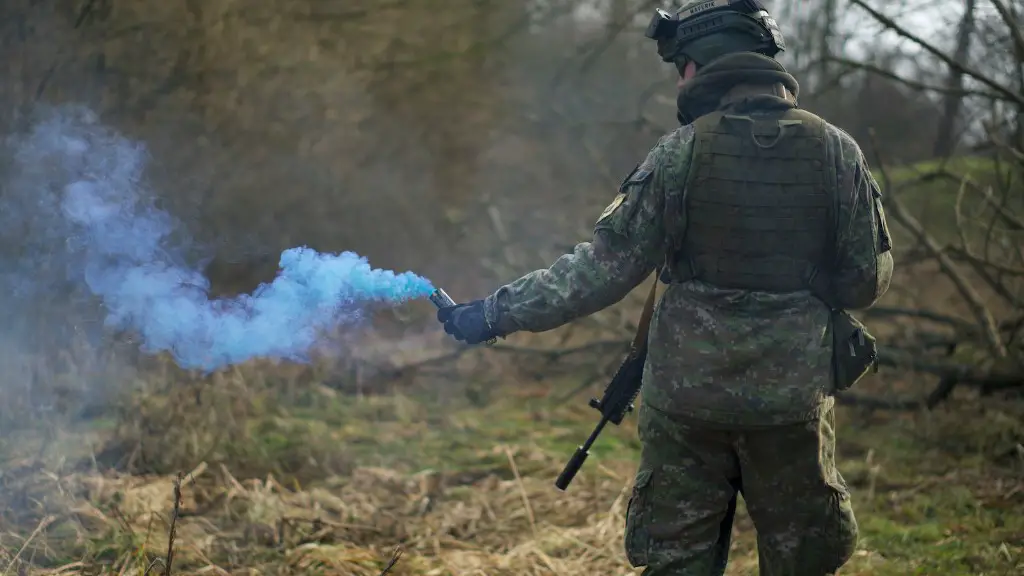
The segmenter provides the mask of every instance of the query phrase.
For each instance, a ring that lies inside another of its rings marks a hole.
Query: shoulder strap
[[[654,279],[644,305],[640,318],[637,325],[637,329],[631,344],[629,352],[630,358],[635,357],[646,349],[650,326],[653,316],[654,307],[656,302],[656,296],[658,284],[658,278],[660,275],[660,270],[656,270],[654,274]]]

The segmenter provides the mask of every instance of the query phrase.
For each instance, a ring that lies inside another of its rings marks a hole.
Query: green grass
[[[1008,184],[1017,192],[1010,195],[1009,209],[1019,215],[1024,215],[1024,194],[1019,193],[1022,186],[1020,173],[1003,164],[997,165],[992,159],[980,157],[960,157],[945,162],[929,161],[909,166],[886,169],[888,185],[882,171],[875,166],[873,173],[885,195],[899,200],[930,233],[943,243],[958,241],[956,213],[956,204],[962,181],[966,180],[961,208],[962,219],[970,239],[979,239],[991,223],[992,210],[982,195],[984,190],[991,187],[994,198],[1001,199],[1004,185]],[[946,172],[950,177],[924,177]],[[903,234],[902,230],[897,227],[896,233]]]
[[[1024,456],[1014,452],[1024,438],[1024,427],[1019,419],[994,407],[981,412],[974,406],[969,411],[910,418],[897,417],[870,424],[857,423],[854,415],[841,410],[839,451],[842,469],[853,487],[864,549],[871,553],[854,559],[850,573],[897,574],[1010,574],[1024,566],[1024,494],[1020,479],[1024,469]],[[428,409],[404,419],[396,416],[407,399],[396,402],[390,417],[372,426],[346,425],[371,413],[381,417],[380,399],[359,403],[339,402],[319,413],[310,410],[302,416],[312,429],[321,427],[324,421],[333,421],[338,440],[353,448],[357,462],[406,470],[436,469],[451,472],[492,472],[505,477],[510,474],[505,456],[492,448],[501,445],[536,447],[556,461],[568,458],[596,421],[596,412],[583,408],[585,395],[568,405],[553,408],[548,401],[505,398],[486,408],[460,408],[432,425],[423,417],[435,411]],[[636,462],[640,453],[632,419],[603,435],[588,462],[586,474],[600,463],[620,465],[620,469]],[[553,480],[550,462],[522,463],[522,474],[546,474]],[[752,546],[750,532],[740,533],[739,549]],[[276,438],[266,437],[262,439],[276,445]]]
[[[1024,456],[1017,449],[1024,434],[1019,407],[978,411],[965,408],[944,413],[906,418],[895,417],[886,423],[869,425],[848,420],[839,445],[843,469],[853,487],[862,534],[862,546],[888,559],[888,566],[878,574],[1012,574],[1024,564],[1024,497],[1020,493]]]

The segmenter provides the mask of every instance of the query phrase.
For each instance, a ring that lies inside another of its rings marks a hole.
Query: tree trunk
[[[821,13],[821,21],[819,25],[818,49],[820,61],[817,77],[814,82],[818,87],[826,85],[831,79],[831,72],[832,68],[830,59],[834,54],[833,45],[835,41],[836,27],[838,16],[838,0],[824,0]]]
[[[951,68],[947,81],[948,93],[944,96],[943,109],[932,154],[936,157],[946,157],[953,153],[956,146],[957,136],[956,131],[961,111],[963,97],[957,93],[963,89],[963,75]],[[974,19],[976,0],[965,0],[965,10],[958,27],[954,58],[958,63],[965,64],[969,53],[971,39],[974,28]]]
[[[1016,80],[1019,92],[1024,94],[1024,50],[1014,42],[1014,47]],[[1018,106],[1016,117],[1015,130],[1015,139],[1018,149],[1024,150],[1024,106]],[[1009,8],[1015,22],[1019,23],[1024,22],[1022,19],[1022,11],[1021,7],[1024,2],[1009,2]]]

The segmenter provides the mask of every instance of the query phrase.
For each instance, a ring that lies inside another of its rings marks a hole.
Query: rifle
[[[627,413],[633,411],[635,400],[641,390],[643,369],[646,362],[648,335],[654,307],[659,276],[655,273],[655,280],[648,295],[633,339],[626,357],[604,392],[601,399],[591,398],[587,404],[601,413],[601,418],[593,431],[583,445],[579,446],[554,483],[559,490],[565,491],[589,455],[589,450],[608,423],[619,425]]]

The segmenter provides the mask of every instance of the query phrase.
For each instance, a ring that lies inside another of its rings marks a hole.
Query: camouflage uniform
[[[737,494],[742,493],[758,532],[761,575],[819,576],[833,572],[851,557],[858,536],[847,487],[836,468],[829,309],[805,287],[780,290],[722,287],[705,279],[729,271],[729,258],[700,252],[697,237],[709,238],[716,223],[689,217],[707,212],[716,194],[697,194],[704,177],[715,174],[714,153],[721,169],[734,151],[707,135],[712,129],[698,118],[663,137],[638,167],[624,181],[617,197],[596,222],[593,241],[581,243],[549,268],[533,272],[501,288],[484,300],[484,316],[499,333],[547,331],[616,303],[663,264],[669,285],[657,306],[651,328],[638,427],[643,450],[627,515],[625,542],[628,559],[650,576],[723,574]],[[790,181],[787,169],[735,164],[732,176],[718,169],[718,185],[731,180],[733,188],[718,191],[723,202],[754,185],[775,186],[777,199],[799,194],[801,174],[816,173],[822,178],[804,187],[825,192],[834,210],[809,193],[802,213],[780,204],[760,208],[781,223],[787,214],[813,214],[822,206],[830,216],[828,229],[794,226],[801,219],[788,217],[793,234],[831,236],[810,241],[828,262],[832,301],[845,310],[870,307],[887,289],[892,270],[891,247],[877,185],[855,140],[839,129],[804,112],[774,112],[772,118],[819,120],[818,133],[805,127],[804,138],[778,164],[799,158]],[[791,108],[798,86],[782,71],[777,79],[759,68],[759,85],[720,82],[714,107],[741,119],[759,120],[756,102],[773,102],[777,109]],[[677,255],[681,245],[706,271],[688,278],[681,274]],[[724,58],[739,71],[765,57]],[[799,255],[805,247],[779,248],[771,241],[775,229],[764,230],[764,244]],[[757,208],[737,204],[728,215]],[[725,236],[722,255],[730,247]],[[733,279],[745,271],[731,270]]]

